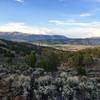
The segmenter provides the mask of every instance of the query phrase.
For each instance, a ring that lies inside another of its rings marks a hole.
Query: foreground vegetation
[[[100,48],[98,47],[94,48],[90,48],[74,51],[66,51],[60,50],[50,47],[46,47],[33,45],[28,43],[20,43],[2,40],[0,42],[0,100],[100,100],[100,60]],[[97,62],[95,61],[99,61],[98,66],[99,66],[96,70]],[[92,68],[90,69],[87,68]]]
[[[21,43],[13,42],[2,40],[1,41],[3,42],[0,42],[0,56],[2,57],[1,59],[1,63],[5,65],[6,64],[11,70],[15,68],[15,69],[24,70],[25,70],[30,67],[35,68],[42,68],[47,71],[57,71],[62,64],[64,64],[67,66],[64,66],[65,68],[70,67],[75,68],[78,72],[78,73],[82,75],[86,74],[85,69],[86,67],[90,66],[94,63],[94,59],[97,58],[99,59],[100,57],[100,47],[93,48],[89,48],[81,50],[75,51],[65,51],[56,49],[49,47],[42,47],[26,43]]]

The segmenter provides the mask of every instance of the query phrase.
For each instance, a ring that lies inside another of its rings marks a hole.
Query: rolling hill
[[[75,44],[90,45],[100,45],[100,37],[85,38],[84,39],[82,38],[69,38],[65,36],[61,35],[42,35],[28,34],[17,32],[0,32],[0,38],[3,39],[15,41],[19,41],[20,42],[21,41],[33,43],[33,42],[38,43],[42,43],[57,44]]]

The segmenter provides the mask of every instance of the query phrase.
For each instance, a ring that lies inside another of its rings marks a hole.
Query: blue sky
[[[17,31],[32,34],[47,34],[51,35],[54,34],[65,35],[69,37],[74,37],[72,38],[80,37],[84,38],[85,37],[89,37],[100,36],[100,0],[0,0],[0,13],[1,11],[0,18],[0,31]]]

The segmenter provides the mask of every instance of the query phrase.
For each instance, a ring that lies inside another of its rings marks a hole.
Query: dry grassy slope
[[[12,60],[15,60],[17,64],[17,62],[20,62],[18,63],[23,62],[23,56],[28,53],[29,53],[33,50],[37,52],[38,54],[40,52],[42,47],[27,43],[21,42],[13,42],[5,40],[0,40],[0,64],[4,63],[5,62],[7,57],[5,52],[9,52],[9,51],[15,55],[15,58]]]
[[[35,50],[37,52],[41,52],[42,47],[43,48],[46,48],[51,49],[52,46],[52,50],[54,48],[59,48],[60,50],[69,51],[75,51],[84,49],[89,48],[100,47],[100,46],[92,46],[88,45],[90,46],[86,45],[48,45],[50,46],[46,45],[47,46],[43,45],[40,45],[42,46],[27,43],[21,42],[13,42],[5,40],[0,40],[0,52],[3,50],[3,51],[6,50],[4,51],[9,51],[9,50],[15,54],[16,56],[14,60],[18,62],[23,62],[23,56],[20,55],[24,52],[27,53],[31,51],[31,50]],[[88,66],[88,73],[90,77],[95,77],[100,78],[100,59],[96,59],[94,64],[92,66]],[[4,63],[3,62],[2,60],[6,58],[2,56],[2,53],[0,53],[0,58],[0,63]]]
[[[76,51],[85,49],[90,48],[100,47],[100,45],[72,45],[68,44],[70,45],[66,44],[61,45],[63,44],[58,44],[56,45],[50,45],[48,46],[52,47],[66,51]]]
[[[28,49],[29,50],[34,49],[35,51],[38,47],[38,46],[27,43],[23,42],[14,42],[6,40],[0,40],[0,47],[4,47],[10,49],[11,50],[15,50],[16,51],[19,47],[19,51],[23,50],[24,52],[24,49]]]
[[[53,51],[57,49],[51,47],[45,46],[41,46],[43,45],[39,46],[41,45],[32,44],[24,42],[14,42],[2,39],[0,39],[0,64],[5,62],[2,61],[5,60],[6,56],[5,52],[8,52],[9,51],[15,55],[15,58],[13,60],[20,63],[20,62],[23,63],[23,56],[29,53],[33,50],[38,54],[40,54],[43,48],[50,49],[48,50],[53,50]],[[57,51],[59,51],[58,49]],[[5,53],[5,57],[4,55]]]

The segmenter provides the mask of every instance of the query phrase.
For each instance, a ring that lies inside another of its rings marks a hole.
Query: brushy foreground
[[[0,100],[100,100],[100,85],[96,80],[95,78],[91,78],[86,76],[77,76],[77,72],[75,70],[71,69],[64,71],[52,72],[46,72],[42,69],[38,68],[34,69],[30,68],[29,70],[22,72],[18,71],[12,72],[8,70],[5,68],[1,68],[0,71]]]

